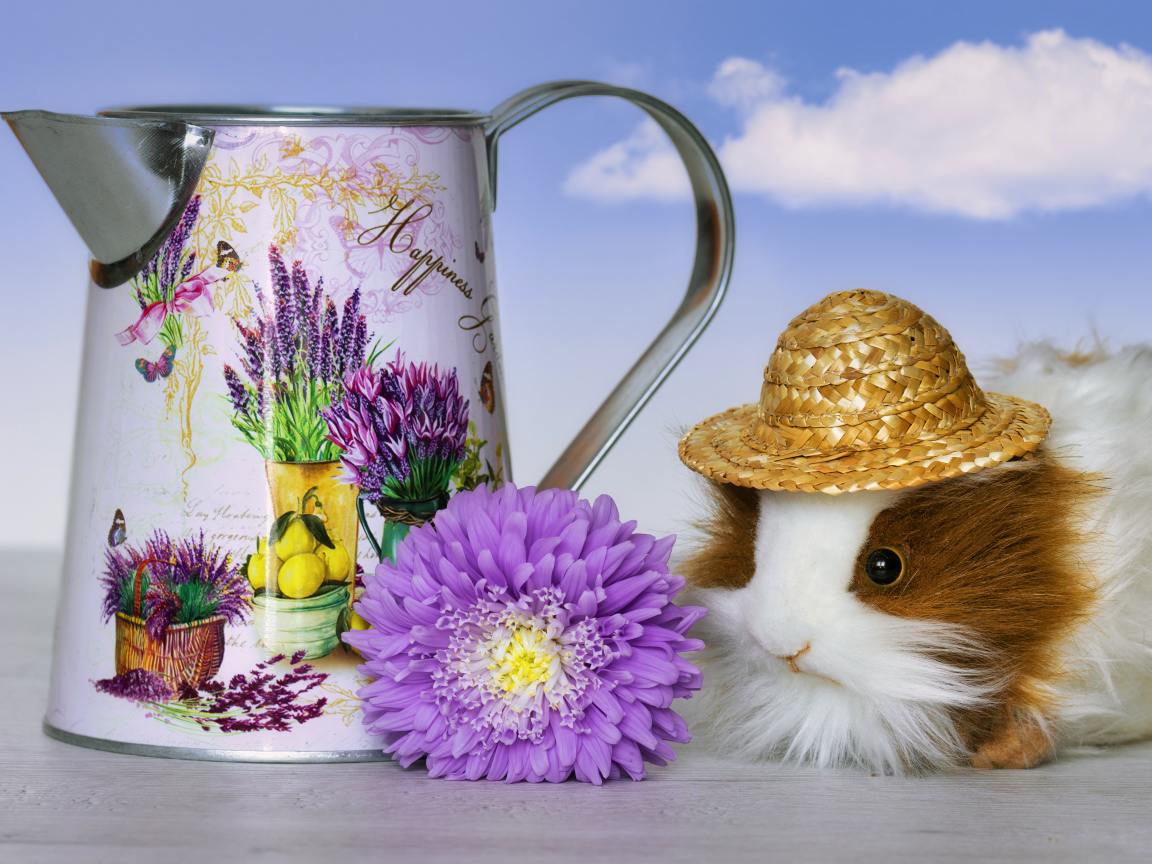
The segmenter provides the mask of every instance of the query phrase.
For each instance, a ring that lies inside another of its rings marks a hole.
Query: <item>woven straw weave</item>
[[[680,457],[690,467],[715,480],[756,488],[840,493],[869,489],[899,489],[966,473],[1015,458],[1027,458],[1046,437],[1050,419],[1044,408],[1024,400],[980,391],[949,333],[930,316],[906,301],[877,291],[854,291],[831,294],[793,320],[779,339],[765,371],[760,402],[731,409],[696,425],[680,443]]]
[[[147,632],[144,619],[116,612],[115,666],[117,676],[134,669],[143,669],[161,676],[174,689],[183,684],[199,687],[219,673],[225,649],[224,625],[226,618],[220,615],[187,624],[169,625],[162,640],[153,639]]]

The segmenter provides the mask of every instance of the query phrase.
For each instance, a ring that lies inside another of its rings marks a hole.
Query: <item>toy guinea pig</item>
[[[735,756],[791,759],[901,773],[976,767],[1030,767],[1065,747],[1123,742],[1152,734],[1152,348],[1129,349],[1110,357],[1059,354],[1046,346],[1026,349],[994,385],[1006,395],[980,391],[947,331],[916,307],[889,294],[858,290],[830,295],[789,323],[769,361],[760,402],[726,411],[695,426],[679,444],[682,461],[709,479],[714,509],[701,523],[703,539],[683,569],[711,612],[698,629],[706,644],[700,718],[715,744]]]

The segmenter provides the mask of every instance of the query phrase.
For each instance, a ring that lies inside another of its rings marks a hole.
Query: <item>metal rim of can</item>
[[[363,126],[484,126],[492,119],[489,114],[473,110],[409,107],[313,106],[282,105],[156,105],[104,109],[97,115],[109,118],[191,123],[201,126],[275,126],[279,125],[302,126],[356,125]]]

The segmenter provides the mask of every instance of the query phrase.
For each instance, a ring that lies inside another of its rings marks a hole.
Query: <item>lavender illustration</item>
[[[310,702],[302,701],[302,697],[327,679],[327,674],[316,672],[310,664],[302,663],[305,652],[299,651],[288,660],[290,670],[277,676],[269,668],[286,659],[284,654],[277,655],[257,665],[250,673],[234,675],[227,684],[213,679],[197,688],[186,684],[174,688],[162,677],[148,670],[137,669],[93,683],[98,691],[137,703],[148,710],[149,716],[171,725],[184,727],[188,731],[203,731],[227,734],[256,731],[288,731],[293,724],[302,724],[323,714],[328,700],[324,697]]]
[[[183,316],[200,317],[211,313],[214,308],[210,286],[231,271],[214,266],[214,260],[196,271],[196,252],[187,247],[201,207],[201,196],[193,196],[173,230],[132,281],[133,295],[141,309],[137,322],[115,335],[122,346],[137,342],[148,344],[157,336],[172,356],[183,345]],[[169,366],[162,374],[166,377],[172,360],[168,357]]]
[[[268,252],[273,284],[270,297],[257,290],[260,313],[252,326],[233,319],[241,340],[240,371],[225,364],[224,377],[234,412],[233,425],[268,461],[292,462],[331,461],[340,454],[339,446],[327,436],[328,430],[319,412],[344,396],[346,375],[364,367],[368,338],[366,318],[360,311],[359,287],[344,303],[342,313],[323,291],[323,277],[313,285],[299,260],[288,270],[277,246]]]
[[[398,351],[394,360],[375,370],[370,363],[346,377],[343,394],[321,413],[328,426],[328,438],[343,451],[341,459],[346,481],[359,487],[361,499],[382,505],[394,501],[425,501],[447,495],[448,486],[465,455],[469,402],[461,398],[455,369],[441,373],[438,366],[421,363],[406,363],[404,352]]]
[[[137,575],[139,571],[140,616],[145,622],[145,630],[152,639],[162,641],[170,625],[196,622],[220,615],[231,625],[246,621],[250,609],[251,591],[247,581],[233,564],[229,555],[207,544],[202,530],[197,537],[176,541],[161,530],[156,530],[141,549],[127,545],[106,549],[105,570],[101,580],[105,590],[102,612],[106,621],[118,613],[133,615]]]

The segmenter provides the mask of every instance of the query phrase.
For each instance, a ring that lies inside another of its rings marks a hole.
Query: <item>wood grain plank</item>
[[[914,779],[717,760],[700,741],[681,747],[677,764],[652,771],[648,781],[610,783],[600,789],[573,782],[558,786],[430,781],[418,770],[403,770],[394,763],[287,765],[187,762],[110,754],[73,747],[45,737],[39,727],[47,690],[59,555],[0,550],[0,587],[9,601],[0,611],[0,859],[6,862],[270,860],[292,862],[387,860],[506,862],[512,857],[541,862],[620,860],[803,862],[1046,861],[1152,862],[1152,741],[1069,758],[1028,771]]]

